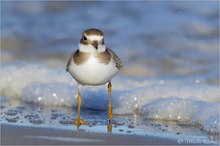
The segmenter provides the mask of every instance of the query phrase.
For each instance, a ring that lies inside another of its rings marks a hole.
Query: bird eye
[[[84,35],[82,38],[83,40],[87,40],[87,39]]]

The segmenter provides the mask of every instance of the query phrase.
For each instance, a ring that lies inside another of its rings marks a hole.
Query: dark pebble
[[[133,125],[129,125],[128,128],[134,128],[134,126]]]
[[[125,131],[123,129],[119,129],[120,132]]]
[[[66,125],[68,125],[73,123],[73,122],[69,120],[62,120],[58,122],[61,124]]]
[[[14,118],[8,118],[6,119],[8,122],[15,123],[18,121]]]
[[[52,116],[50,119],[54,120],[58,118],[57,116]]]
[[[30,119],[29,122],[33,124],[39,125],[44,123],[44,121],[40,119]]]
[[[17,110],[7,110],[9,111],[5,112],[5,114],[10,116],[14,116],[18,113]]]

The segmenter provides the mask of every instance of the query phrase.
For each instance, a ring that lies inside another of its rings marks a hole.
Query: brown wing
[[[79,49],[77,50],[71,54],[70,58],[67,63],[66,67],[66,71],[69,71],[69,66],[72,60],[73,60],[75,64],[79,65],[83,63],[88,60],[90,53],[80,52]]]
[[[113,58],[116,64],[116,67],[120,70],[123,66],[123,65],[120,59],[116,54],[116,53],[111,50],[112,49],[107,48],[107,49],[113,56]]]
[[[74,55],[76,51],[74,51],[71,55],[67,63],[66,68],[67,73],[69,70],[69,65],[70,65],[72,58],[73,60],[73,55]]]
[[[78,65],[82,64],[87,61],[90,55],[90,53],[84,52],[79,51],[79,48],[78,50],[74,52],[73,57],[74,63]]]
[[[110,51],[107,50],[103,52],[98,52],[96,53],[96,57],[99,61],[101,63],[108,64],[111,60],[111,55]]]

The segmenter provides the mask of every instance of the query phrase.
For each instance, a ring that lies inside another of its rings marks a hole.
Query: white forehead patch
[[[103,36],[95,35],[90,35],[86,37],[88,38],[88,39],[92,41],[98,40],[102,40],[103,38]]]

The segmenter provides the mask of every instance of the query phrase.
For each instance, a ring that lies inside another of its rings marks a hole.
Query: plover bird
[[[98,29],[93,28],[85,30],[82,34],[82,37],[79,44],[79,49],[73,52],[68,62],[66,67],[66,71],[69,72],[72,77],[77,81],[78,85],[78,115],[74,123],[79,129],[80,124],[81,125],[86,124],[88,123],[86,122],[80,118],[80,109],[82,101],[80,93],[82,86],[87,85],[91,85],[95,86],[102,85],[108,83],[107,87],[108,89],[108,120],[111,121],[112,119],[112,108],[111,95],[112,87],[111,80],[123,66],[121,61],[119,57],[110,49],[105,47],[103,32]]]

